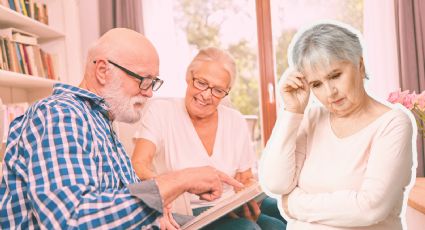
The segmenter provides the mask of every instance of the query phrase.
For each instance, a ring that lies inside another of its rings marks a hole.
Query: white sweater
[[[311,109],[306,115],[289,113],[284,110],[279,116],[270,139],[264,151],[260,166],[260,179],[265,189],[276,194],[289,194],[288,203],[289,214],[296,219],[288,222],[288,229],[368,229],[403,229],[400,214],[407,201],[403,196],[407,186],[412,180],[413,161],[412,144],[413,129],[411,120],[405,113],[398,109],[394,109],[385,113],[363,129],[350,136],[343,138],[338,138],[331,129],[328,111],[322,107]]]

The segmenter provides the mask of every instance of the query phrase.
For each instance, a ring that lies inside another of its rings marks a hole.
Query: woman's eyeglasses
[[[217,87],[210,87],[208,82],[204,80],[193,77],[193,86],[198,89],[202,91],[204,91],[210,89],[211,89],[211,94],[216,97],[220,99],[223,98],[228,95],[229,92]]]

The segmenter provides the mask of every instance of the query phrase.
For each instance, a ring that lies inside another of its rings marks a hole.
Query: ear
[[[99,60],[94,61],[95,69],[95,78],[98,83],[99,84],[103,86],[106,85],[108,74],[107,72],[109,71],[109,66],[106,60],[101,59],[97,59]]]
[[[362,75],[363,75],[362,78],[364,78],[368,79],[365,68],[364,60],[363,57],[361,57],[359,63],[359,70]]]

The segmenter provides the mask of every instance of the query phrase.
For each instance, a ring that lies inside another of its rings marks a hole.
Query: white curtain
[[[365,83],[369,93],[381,99],[386,99],[391,91],[394,91],[400,88],[399,79],[399,72],[397,52],[397,43],[395,23],[395,10],[393,1],[383,0],[364,0],[364,40],[366,48],[365,54],[367,71],[370,79]]]
[[[186,88],[186,84],[185,77],[186,69],[193,55],[190,52],[184,33],[178,30],[174,21],[173,14],[173,0],[143,0],[142,5],[143,13],[144,33],[154,45],[159,53],[160,63],[160,78],[165,81],[159,91],[154,93],[154,97],[184,97]]]

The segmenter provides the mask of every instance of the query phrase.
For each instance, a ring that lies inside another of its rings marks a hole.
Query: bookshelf
[[[0,29],[11,28],[15,28],[38,36],[37,41],[41,49],[57,56],[56,70],[59,80],[55,80],[3,70],[0,70],[0,97],[3,104],[26,103],[30,104],[38,100],[51,94],[54,84],[58,82],[63,82],[75,85],[80,81],[83,75],[83,65],[81,51],[81,40],[79,14],[79,0],[35,0],[46,4],[49,22],[48,25],[26,16],[0,4],[0,25]],[[3,158],[4,150],[4,141],[0,139],[0,157]],[[3,2],[7,0],[0,0],[1,4]]]
[[[54,84],[60,82],[60,81],[53,80],[44,78],[27,75],[19,73],[12,72],[10,71],[0,70],[0,85],[4,87],[10,87],[27,89],[31,90],[31,89],[35,90],[44,89],[44,90],[52,88]]]

